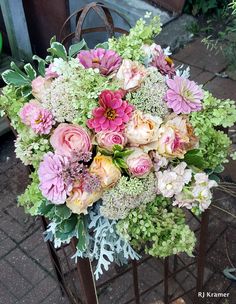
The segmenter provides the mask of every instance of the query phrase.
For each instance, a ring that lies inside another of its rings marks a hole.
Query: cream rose
[[[126,162],[128,166],[128,170],[130,174],[136,177],[146,177],[152,168],[153,166],[152,162],[148,154],[142,151],[144,150],[137,148],[135,148],[132,153],[127,157]]]
[[[55,151],[55,153],[66,156],[70,157],[73,153],[80,152],[86,152],[90,151],[92,146],[89,134],[84,128],[78,125],[69,124],[65,123],[61,123],[54,131],[50,139],[50,142],[53,147]]]
[[[39,76],[33,80],[31,84],[32,88],[32,94],[36,99],[40,100],[42,99],[42,95],[45,90],[45,89],[49,88],[51,84],[51,80],[43,78],[42,76]]]
[[[82,214],[87,214],[87,208],[102,197],[102,192],[101,190],[90,193],[82,190],[82,188],[80,184],[76,185],[74,185],[73,189],[71,192],[69,197],[66,202],[67,207],[72,210],[73,213],[79,214],[84,213]]]
[[[116,77],[121,83],[121,85],[122,89],[127,90],[131,90],[136,88],[139,87],[144,78],[147,74],[147,70],[144,66],[137,62],[126,59],[124,59],[117,73]]]
[[[140,111],[135,111],[129,122],[127,123],[125,131],[125,134],[127,138],[128,142],[131,146],[137,146],[146,145],[152,142],[157,140],[157,136],[159,127],[162,121],[160,117],[155,117],[149,114],[144,114]]]
[[[104,148],[110,151],[112,151],[114,145],[119,145],[123,146],[126,144],[126,140],[125,136],[121,133],[120,132],[108,131],[102,131],[98,133],[97,133],[95,137],[95,139],[98,145],[102,148]]]
[[[158,138],[157,145],[156,149],[160,155],[171,158],[174,157],[183,158],[185,153],[190,150],[197,146],[198,142],[197,138],[193,133],[193,128],[189,122],[186,116],[179,116],[174,117],[166,122],[158,131]]]
[[[106,188],[111,187],[120,179],[121,175],[121,173],[119,169],[114,165],[111,157],[99,154],[97,154],[93,160],[92,164],[91,164],[89,169],[90,173],[93,173],[97,175],[100,179],[102,188]]]

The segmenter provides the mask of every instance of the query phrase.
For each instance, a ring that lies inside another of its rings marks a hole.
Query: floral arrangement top
[[[233,101],[216,99],[208,92],[189,79],[188,69],[177,68],[170,57],[169,49],[163,49],[152,40],[161,31],[159,17],[148,20],[149,16],[140,19],[129,35],[111,39],[89,50],[84,40],[71,46],[68,53],[64,46],[52,39],[46,61],[34,55],[33,60],[38,61],[38,72],[29,64],[25,64],[23,72],[12,62],[10,70],[5,71],[2,76],[7,85],[3,90],[0,102],[3,113],[7,114],[18,135],[15,142],[16,154],[25,165],[32,165],[31,183],[19,198],[19,205],[24,206],[26,211],[32,215],[44,215],[50,222],[44,238],[53,240],[56,247],[69,242],[73,236],[78,239],[75,257],[87,257],[97,260],[96,279],[114,261],[122,263],[130,259],[138,259],[140,250],[154,256],[163,257],[182,252],[192,255],[195,243],[195,236],[185,221],[184,207],[198,215],[210,206],[212,197],[211,189],[217,186],[217,174],[223,170],[222,163],[226,162],[231,140],[218,127],[232,126],[236,119],[236,110]]]

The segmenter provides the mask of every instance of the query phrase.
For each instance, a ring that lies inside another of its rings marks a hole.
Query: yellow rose
[[[67,207],[72,210],[73,213],[79,214],[84,213],[82,214],[87,214],[87,208],[93,204],[95,202],[101,198],[102,194],[102,190],[100,190],[90,193],[82,190],[81,186],[79,185],[74,185],[73,189],[71,192],[69,197],[66,202]]]
[[[97,154],[94,159],[89,169],[90,173],[96,174],[100,179],[102,188],[106,188],[111,187],[120,179],[121,175],[121,173],[119,169],[114,165],[111,157],[99,154]]]

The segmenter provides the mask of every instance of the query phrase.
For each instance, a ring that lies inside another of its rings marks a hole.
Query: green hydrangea
[[[11,121],[11,124],[15,130],[17,130],[18,134],[24,127],[24,124],[22,123],[20,118],[18,114],[19,114],[20,110],[23,106],[28,100],[24,97],[22,97],[20,89],[18,89],[13,86],[9,85],[4,87],[2,91],[2,95],[0,97],[0,104],[1,114],[0,116],[7,115]]]
[[[223,100],[215,98],[211,93],[205,91],[204,98],[202,103],[203,107],[202,111],[198,112],[192,112],[190,116],[191,123],[195,128],[195,132],[197,136],[199,131],[200,132],[204,130],[208,130],[209,127],[223,126],[224,128],[233,126],[236,121],[236,111],[235,102],[229,99]]]
[[[39,181],[37,172],[33,172],[30,176],[32,180],[30,186],[29,184],[25,191],[22,195],[18,196],[18,200],[19,206],[25,207],[24,208],[26,213],[28,213],[33,216],[38,214],[38,209],[41,204],[45,201],[45,199],[42,195],[41,191],[39,189]]]
[[[147,203],[151,201],[155,198],[156,188],[156,180],[155,175],[152,173],[145,178],[141,179],[135,177],[131,178],[124,176],[121,177],[119,181],[114,187],[110,189],[105,192],[102,198],[103,203],[100,210],[101,214],[105,217],[112,219],[118,219],[125,218],[131,210],[141,205],[144,207]]]
[[[56,65],[62,65],[57,68],[62,74],[54,80],[52,81],[51,85],[44,93],[42,99],[42,105],[52,111],[54,116],[58,122],[70,121],[71,122],[86,125],[87,118],[91,118],[92,109],[98,106],[97,98],[101,92],[106,89],[114,90],[119,88],[117,84],[107,77],[103,77],[97,69],[84,69],[79,66],[78,60],[72,59],[66,64],[58,60]]]
[[[144,112],[164,118],[169,112],[166,103],[163,98],[166,93],[167,89],[165,78],[160,74],[156,68],[149,68],[149,75],[145,79],[141,86],[137,91],[127,94],[127,99],[130,103],[134,104],[136,108]]]
[[[39,136],[34,133],[31,129],[25,126],[25,129],[20,134],[19,133],[15,142],[15,151],[17,158],[18,158],[26,165],[33,165],[35,169],[36,168],[40,165],[38,164],[42,161],[44,154],[52,150],[52,148],[50,144],[49,139],[47,136]]]
[[[144,54],[141,48],[141,44],[150,44],[153,42],[152,39],[161,32],[160,16],[156,16],[151,19],[149,23],[143,18],[139,19],[134,27],[130,29],[130,33],[127,35],[123,35],[117,39],[115,38],[110,38],[108,41],[109,49],[114,50],[125,59],[129,59],[137,61],[141,60]],[[146,18],[150,18],[150,15],[147,15]]]
[[[119,221],[117,225],[117,230],[120,235],[130,242],[132,246],[138,250],[144,248],[146,254],[149,254],[156,257],[165,257],[173,254],[177,254],[181,252],[185,252],[191,256],[195,245],[196,239],[194,234],[185,222],[185,216],[183,212],[180,208],[173,208],[169,200],[159,195],[156,199],[146,205],[146,208],[133,209],[125,219]]]

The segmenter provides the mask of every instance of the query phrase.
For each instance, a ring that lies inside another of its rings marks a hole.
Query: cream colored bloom
[[[187,165],[185,162],[181,162],[178,166],[163,171],[159,171],[156,173],[157,179],[158,185],[157,183],[158,191],[165,197],[172,197],[177,194],[179,194],[182,190],[185,184],[187,184],[190,182],[192,175],[192,170],[190,169],[186,169]]]
[[[125,134],[128,140],[128,143],[132,146],[139,146],[148,144],[157,140],[158,136],[158,130],[160,125],[162,121],[160,117],[155,117],[149,114],[144,114],[140,111],[135,111],[129,122],[127,123],[125,131]]]
[[[111,157],[109,156],[102,155],[98,153],[93,160],[92,164],[91,164],[89,169],[90,173],[94,173],[95,174],[99,177],[101,182],[102,188],[107,188],[111,187],[119,180],[121,176],[121,172],[120,171],[114,164]]]
[[[78,187],[75,186],[72,191],[69,197],[66,202],[67,207],[72,210],[73,213],[79,214],[84,213],[82,214],[87,214],[87,208],[102,197],[102,190],[90,193],[85,191],[82,191],[81,187],[78,186]]]
[[[139,63],[128,59],[124,59],[116,75],[116,77],[121,83],[121,85],[122,89],[127,90],[131,90],[136,88],[139,87],[144,78],[147,74],[147,71],[145,67]]]
[[[168,158],[175,158],[173,157],[183,158],[185,153],[190,150],[197,146],[198,142],[197,138],[193,133],[193,129],[186,116],[179,115],[174,117],[166,122],[164,125],[162,125],[158,132],[158,139],[156,148],[159,154]]]

